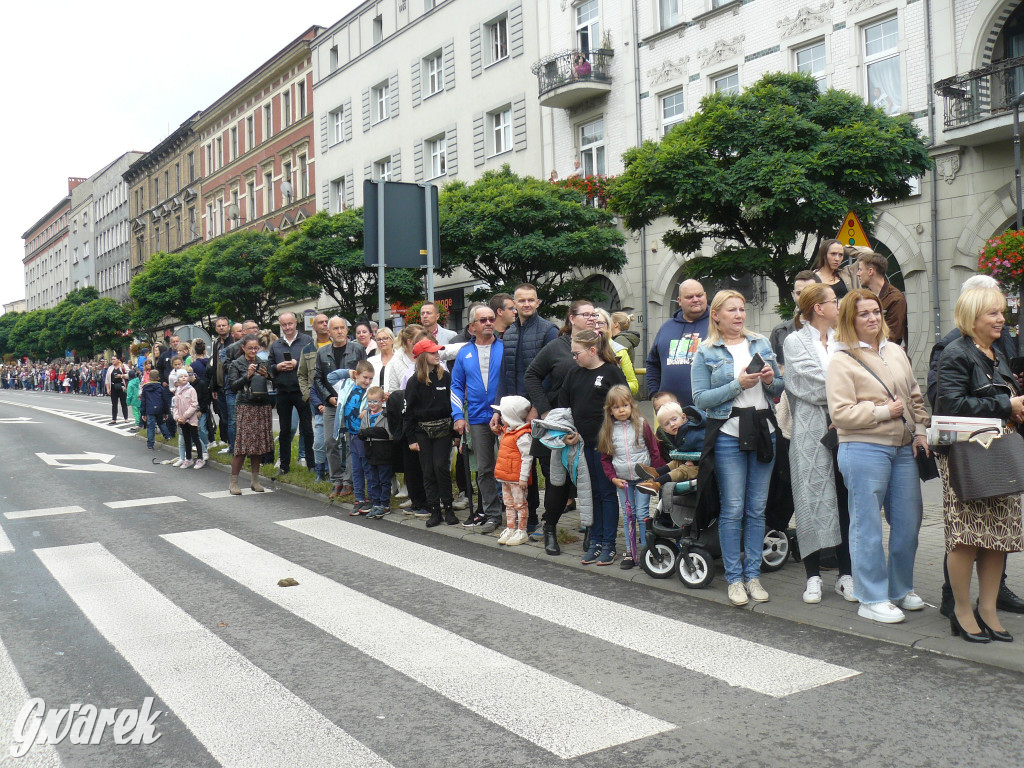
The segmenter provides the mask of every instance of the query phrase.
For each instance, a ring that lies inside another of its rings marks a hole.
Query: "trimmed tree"
[[[439,208],[442,272],[448,274],[461,267],[483,286],[470,298],[485,298],[497,292],[510,291],[521,282],[533,283],[548,312],[576,298],[599,298],[600,291],[586,281],[596,272],[619,274],[626,263],[623,235],[614,225],[609,211],[584,204],[583,193],[531,177],[519,177],[506,164],[500,171],[489,171],[471,185],[457,180],[446,186],[440,195]]]
[[[700,111],[675,127],[658,142],[648,141],[624,154],[626,170],[610,184],[610,205],[633,231],[667,215],[676,225],[663,236],[665,244],[688,260],[684,269],[687,277],[718,280],[747,273],[765,277],[776,284],[784,306],[791,306],[790,289],[794,275],[805,267],[822,240],[833,236],[848,210],[855,211],[869,232],[874,216],[871,200],[901,201],[911,195],[910,179],[933,167],[926,144],[908,115],[888,116],[853,93],[832,89],[822,93],[811,75],[771,73],[739,94],[717,93],[703,98]],[[706,240],[716,241],[714,256],[700,255]]]

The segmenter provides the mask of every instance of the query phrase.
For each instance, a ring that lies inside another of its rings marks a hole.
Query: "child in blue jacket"
[[[165,440],[169,440],[171,436],[165,422],[167,414],[167,408],[159,373],[154,370],[149,372],[149,380],[143,383],[140,394],[142,421],[147,430],[147,448],[153,451],[155,443],[155,431],[158,426]]]

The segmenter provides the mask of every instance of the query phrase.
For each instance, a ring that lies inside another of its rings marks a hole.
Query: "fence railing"
[[[981,68],[936,82],[934,87],[936,95],[944,98],[944,127],[949,128],[963,127],[1012,110],[1016,99],[1024,90],[1024,57],[1003,60]]]
[[[611,83],[610,67],[613,51],[609,49],[596,49],[588,51],[565,51],[542,59],[534,64],[530,70],[538,77],[539,96],[557,88],[577,82],[594,82]]]

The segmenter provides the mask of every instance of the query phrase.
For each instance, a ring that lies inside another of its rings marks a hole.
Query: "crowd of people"
[[[278,315],[279,336],[253,322],[217,318],[212,346],[172,338],[130,361],[81,366],[78,381],[93,381],[111,396],[112,422],[130,406],[152,449],[157,430],[180,444],[176,466],[200,469],[217,446],[232,457],[229,492],[240,495],[239,475],[248,456],[252,491],[262,492],[258,469],[277,458],[279,474],[306,470],[330,484],[330,498],[352,496],[351,514],[381,519],[396,508],[433,526],[462,524],[512,546],[542,538],[547,555],[561,554],[557,525],[565,511],[577,509],[585,536],[582,563],[631,569],[640,563],[650,516],[670,501],[676,482],[696,479],[697,507],[715,505],[728,599],[737,606],[771,599],[760,569],[768,507],[789,505],[807,579],[802,599],[811,605],[824,601],[822,569],[836,569],[835,592],[867,620],[893,624],[925,606],[914,585],[914,566],[923,511],[921,481],[932,459],[942,483],[947,555],[941,612],[950,619],[952,633],[971,642],[1011,641],[996,611],[1024,612],[1024,602],[1005,585],[1005,554],[1024,549],[1019,496],[961,502],[951,488],[948,456],[925,439],[930,414],[997,417],[1012,431],[1024,421],[1024,389],[1007,362],[1013,353],[1003,318],[1005,300],[992,279],[979,276],[968,281],[955,309],[956,330],[934,347],[931,363],[934,382],[926,402],[907,355],[907,298],[888,281],[886,257],[866,249],[852,250],[833,240],[824,242],[812,268],[797,274],[793,288],[795,315],[765,337],[746,327],[746,298],[734,290],[720,290],[710,302],[701,282],[686,279],[678,288],[678,311],[658,330],[642,370],[656,417],[648,424],[636,399],[641,388],[633,362],[640,340],[625,313],[608,313],[586,298],[573,301],[559,325],[544,317],[537,290],[529,283],[470,306],[462,332],[441,327],[437,305],[425,302],[418,321],[394,331],[369,321],[317,314],[307,336],[291,311]],[[52,367],[5,366],[3,386],[47,385]],[[972,569],[977,568],[980,591],[976,606],[969,605]],[[298,433],[298,458],[292,463],[292,439]],[[276,408],[280,435],[272,433]]]

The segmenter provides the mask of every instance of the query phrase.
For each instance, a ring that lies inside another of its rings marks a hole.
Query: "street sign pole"
[[[385,208],[384,199],[386,182],[382,180],[378,182],[377,209],[378,238],[377,259],[378,289],[378,299],[379,313],[378,324],[380,328],[384,328],[386,319],[385,278],[385,249],[384,245],[385,229],[384,212]]]
[[[434,261],[433,238],[432,203],[432,192],[431,188],[428,184],[424,189],[425,213],[425,222],[426,248],[425,252],[426,260],[426,284],[427,302],[434,302]]]

